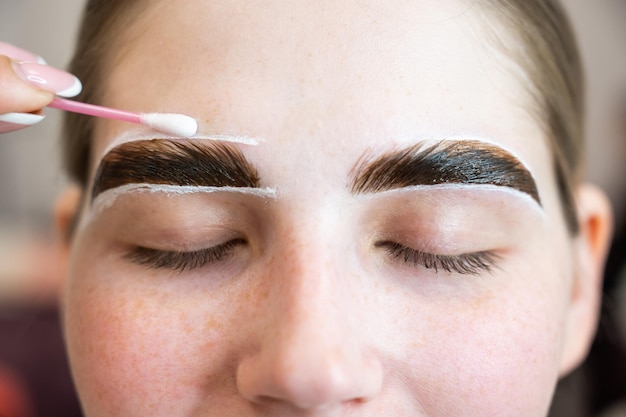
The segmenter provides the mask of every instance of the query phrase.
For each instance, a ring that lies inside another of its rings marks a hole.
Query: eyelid
[[[535,238],[549,230],[548,213],[540,208],[532,198],[522,193],[494,186],[480,187],[479,191],[472,186],[464,186],[450,190],[445,186],[436,186],[435,189],[399,190],[389,191],[377,196],[360,196],[368,199],[363,221],[369,223],[373,238],[372,242],[387,240],[403,243],[409,247],[436,254],[452,254],[471,253],[479,249],[497,248],[503,251],[518,247],[520,242]]]
[[[182,186],[162,184],[154,184],[141,183],[137,184],[127,184],[104,191],[97,196],[93,202],[91,209],[91,214],[94,215],[103,211],[113,205],[120,196],[129,194],[146,193],[163,194],[171,196],[194,194],[229,193],[252,196],[265,199],[276,199],[276,189],[268,187],[264,188],[236,187],[193,186]]]
[[[137,247],[123,256],[123,258],[133,263],[155,269],[162,269],[178,271],[180,273],[201,268],[207,265],[216,263],[231,255],[233,250],[239,246],[248,244],[245,239],[237,238],[228,241],[218,245],[194,251],[183,252],[173,251],[166,251],[143,247]]]
[[[419,194],[423,194],[425,198],[432,199],[440,198],[435,195],[448,192],[457,194],[470,193],[474,197],[480,196],[486,200],[492,197],[496,198],[503,197],[511,198],[526,204],[532,209],[544,217],[546,217],[546,212],[539,203],[528,194],[513,188],[488,184],[463,184],[448,183],[444,184],[424,185],[417,185],[387,190],[374,194],[362,194],[357,196],[359,199],[372,200],[397,196],[409,195],[414,193]],[[448,195],[441,198],[450,198]]]
[[[398,259],[407,264],[411,264],[415,267],[421,266],[427,269],[433,270],[437,273],[442,270],[448,273],[457,273],[463,275],[472,275],[477,276],[483,273],[491,273],[498,265],[501,256],[493,251],[482,251],[451,255],[434,254],[411,248],[396,242],[388,241],[375,242],[375,247],[381,248],[385,248],[387,253],[392,257]]]

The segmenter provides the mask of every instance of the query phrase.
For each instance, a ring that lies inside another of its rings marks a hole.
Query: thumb
[[[18,76],[14,68],[13,61],[6,56],[0,55],[0,114],[15,112],[36,112],[51,102],[54,97],[54,93],[40,89],[26,82]]]

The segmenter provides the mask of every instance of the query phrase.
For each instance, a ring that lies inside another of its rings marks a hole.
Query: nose
[[[367,324],[362,322],[363,305],[354,294],[354,285],[342,271],[341,262],[334,262],[328,257],[329,248],[322,248],[316,252],[309,247],[305,251],[292,248],[283,252],[283,256],[269,267],[269,296],[265,305],[257,314],[258,344],[254,352],[241,360],[237,372],[237,385],[241,395],[256,403],[287,403],[299,409],[310,409],[364,403],[376,397],[382,386],[382,366],[375,354],[367,349]]]

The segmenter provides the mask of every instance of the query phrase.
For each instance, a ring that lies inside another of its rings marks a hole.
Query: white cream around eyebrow
[[[202,193],[207,193],[224,192],[251,195],[263,198],[270,198],[274,199],[276,196],[276,190],[268,187],[264,188],[241,187],[225,186],[220,187],[216,186],[185,186],[165,184],[135,183],[131,184],[127,184],[104,191],[97,196],[93,202],[92,209],[94,211],[102,210],[112,205],[118,197],[125,194],[140,193],[162,193],[172,195],[180,195]]]
[[[89,215],[84,216],[83,224],[89,223],[94,215],[98,214],[112,205],[119,196],[137,193],[162,193],[170,196],[192,194],[212,193],[221,192],[249,195],[268,199],[272,199],[276,198],[276,189],[268,187],[264,188],[241,187],[223,186],[224,187],[208,186],[184,186],[164,184],[135,183],[131,184],[127,184],[104,191],[95,198],[91,206]]]
[[[99,157],[98,162],[114,148],[125,143],[137,141],[157,139],[174,140],[197,140],[204,141],[202,140],[235,143],[246,145],[255,146],[264,141],[263,139],[256,138],[245,136],[221,134],[210,135],[204,134],[197,134],[188,138],[182,138],[175,136],[169,136],[160,132],[148,131],[144,129],[138,129],[124,132],[118,136],[107,146]]]
[[[517,159],[520,163],[531,175],[534,179],[536,177],[531,167],[519,153],[497,141],[489,136],[470,132],[465,133],[453,132],[449,133],[433,132],[424,132],[415,136],[411,136],[409,140],[401,141],[402,145],[399,146],[405,146],[418,143],[424,148],[447,141],[475,141],[484,143],[496,147],[505,151]]]
[[[535,200],[532,196],[522,191],[509,187],[490,184],[469,184],[450,183],[446,184],[418,185],[388,190],[379,193],[363,194],[358,197],[368,199],[380,198],[381,196],[415,192],[431,192],[437,190],[459,191],[466,192],[472,192],[481,191],[496,195],[519,200],[521,204],[528,204],[530,209],[537,211],[543,218],[547,219],[547,214],[539,202]]]

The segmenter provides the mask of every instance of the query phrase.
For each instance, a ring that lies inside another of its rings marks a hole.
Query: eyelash
[[[137,247],[132,252],[125,255],[124,258],[134,263],[156,269],[167,269],[181,272],[197,269],[223,260],[230,255],[236,247],[248,243],[243,239],[233,239],[222,244],[200,250],[188,252],[164,251],[143,247]]]
[[[407,247],[398,243],[389,241],[375,243],[376,247],[385,248],[387,253],[391,256],[415,267],[421,266],[427,269],[432,269],[436,273],[442,270],[450,273],[454,272],[465,275],[478,275],[483,272],[491,272],[496,265],[499,257],[492,252],[486,251],[457,255],[440,255],[427,253]],[[236,247],[248,243],[243,239],[235,239],[213,247],[190,252],[163,251],[144,247],[139,247],[123,257],[134,263],[156,269],[169,269],[181,272],[197,269],[224,260]]]
[[[436,273],[442,270],[451,273],[453,272],[465,275],[479,275],[484,272],[490,272],[496,267],[499,256],[492,252],[488,251],[483,251],[458,255],[440,255],[427,253],[407,247],[398,243],[389,241],[384,241],[375,243],[375,247],[385,248],[387,253],[392,257],[400,260],[415,267],[421,266],[427,269],[432,269]]]

